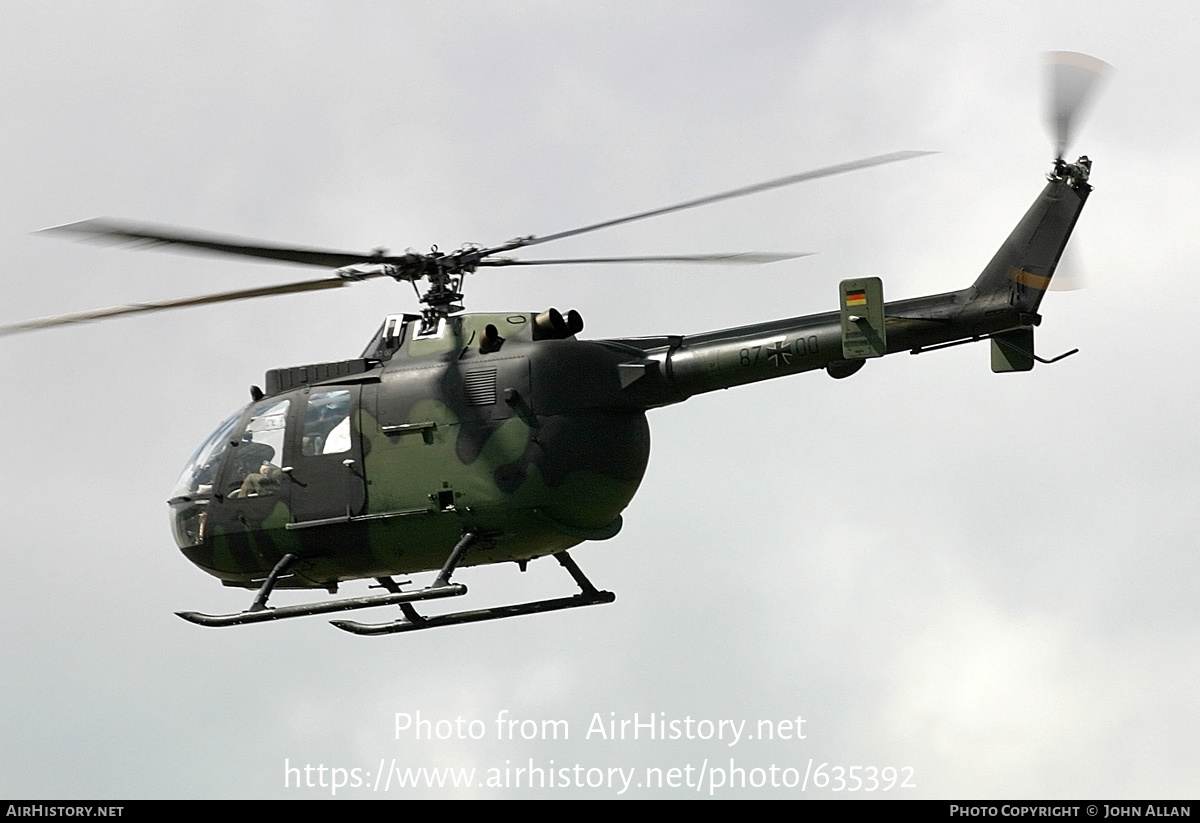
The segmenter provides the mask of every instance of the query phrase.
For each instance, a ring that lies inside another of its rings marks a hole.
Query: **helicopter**
[[[419,313],[388,314],[357,358],[269,370],[247,404],[221,423],[188,460],[168,500],[175,543],[188,560],[226,585],[255,591],[248,608],[232,614],[176,613],[200,626],[223,627],[386,606],[399,607],[400,617],[379,624],[337,619],[331,625],[358,635],[392,634],[614,602],[616,594],[596,588],[568,552],[579,543],[614,538],[645,473],[651,451],[647,411],[717,390],[820,369],[837,380],[852,376],[871,359],[901,352],[921,353],[987,339],[994,373],[1022,372],[1069,357],[1076,349],[1046,360],[1034,351],[1039,306],[1090,192],[1091,159],[1064,160],[1071,129],[1107,65],[1088,56],[1058,51],[1051,56],[1052,118],[1056,155],[1043,190],[971,286],[955,291],[886,303],[877,276],[841,281],[838,310],[697,334],[587,340],[580,312],[555,310],[470,313],[464,309],[464,277],[481,269],[514,266],[628,263],[763,264],[801,256],[781,253],[530,259],[508,256],[521,249],[648,218],[930,154],[907,150],[839,164],[543,236],[527,235],[496,245],[394,255],[275,245],[189,230],[101,218],[45,230],[99,241],[244,257],[333,269],[333,276],[273,286],[66,314],[0,327],[0,335],[139,313],[341,287],[375,277],[425,285]],[[514,562],[520,565],[552,555],[579,589],[571,596],[432,615],[417,611],[419,604],[468,594],[452,576],[462,566]],[[283,606],[268,605],[275,589],[324,590],[336,596],[342,582],[371,580],[383,593]],[[397,577],[436,571],[430,584],[413,588]]]

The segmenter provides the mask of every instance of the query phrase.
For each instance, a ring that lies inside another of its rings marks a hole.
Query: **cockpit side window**
[[[267,400],[254,408],[232,457],[232,463],[226,486],[228,496],[232,498],[242,498],[274,495],[283,479],[282,470],[287,417],[290,400]]]
[[[340,389],[331,391],[315,392],[310,395],[307,405],[301,450],[304,456],[338,454],[350,451],[351,447],[350,416],[350,390]]]

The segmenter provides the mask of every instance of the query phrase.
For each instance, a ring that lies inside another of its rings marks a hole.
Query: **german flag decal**
[[[865,289],[847,290],[846,297],[846,306],[858,306],[865,305],[867,301],[866,293]]]

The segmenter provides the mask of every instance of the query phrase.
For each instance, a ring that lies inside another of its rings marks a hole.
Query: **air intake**
[[[467,371],[465,377],[465,384],[468,401],[473,406],[493,405],[497,399],[497,368],[492,368],[475,370]]]

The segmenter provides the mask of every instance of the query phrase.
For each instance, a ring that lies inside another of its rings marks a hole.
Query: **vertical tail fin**
[[[1050,282],[1062,253],[1091,190],[1088,180],[1091,164],[1087,157],[1081,157],[1074,165],[1057,160],[1044,190],[974,283],[976,299],[1006,303],[1021,313],[1035,313]]]

